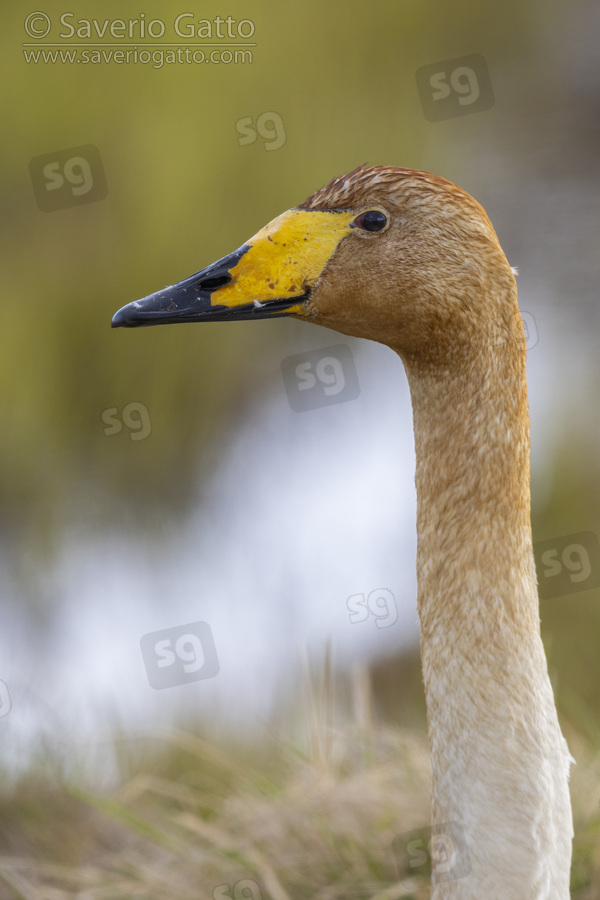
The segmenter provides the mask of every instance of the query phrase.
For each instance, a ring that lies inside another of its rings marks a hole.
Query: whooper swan
[[[359,168],[332,181],[299,206],[278,216],[236,251],[181,282],[126,306],[114,315],[113,327],[291,316],[388,345],[401,356],[411,388],[416,452],[418,604],[421,628],[421,651],[431,747],[432,824],[459,823],[468,849],[470,872],[459,879],[441,882],[434,873],[434,900],[565,900],[568,896],[573,825],[568,788],[570,757],[559,726],[539,628],[538,599],[530,522],[529,422],[526,389],[526,351],[514,277],[485,211],[470,195],[447,180],[424,172],[388,166]]]

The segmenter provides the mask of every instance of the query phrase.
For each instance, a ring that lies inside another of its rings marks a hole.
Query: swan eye
[[[379,232],[385,229],[388,223],[387,217],[381,210],[370,210],[359,215],[352,224],[353,226],[369,232]]]

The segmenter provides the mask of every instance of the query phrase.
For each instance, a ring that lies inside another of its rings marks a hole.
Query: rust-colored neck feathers
[[[429,174],[391,167],[361,168],[324,186],[301,206],[306,209],[384,209],[391,219],[385,234],[365,236],[361,245],[349,238],[342,241],[310,300],[313,320],[343,332],[384,342],[401,355],[409,379],[414,417],[418,511],[418,593],[423,671],[432,751],[433,824],[458,823],[466,838],[469,874],[457,880],[444,878],[432,888],[435,900],[567,900],[573,823],[567,786],[570,758],[558,724],[539,628],[538,600],[531,538],[529,484],[529,425],[526,385],[526,351],[515,280],[488,217],[477,202],[454,184]]]

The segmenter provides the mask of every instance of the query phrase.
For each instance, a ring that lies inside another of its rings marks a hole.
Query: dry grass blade
[[[361,725],[334,728],[319,701],[319,687],[315,687],[311,742],[316,756],[271,740],[271,758],[260,766],[242,753],[229,752],[183,732],[167,736],[175,756],[165,756],[162,772],[134,776],[112,797],[100,797],[76,787],[70,792],[90,808],[88,848],[77,863],[59,864],[22,855],[0,857],[0,900],[218,900],[399,900],[404,897],[419,900],[428,896],[427,873],[400,871],[391,846],[395,836],[416,833],[428,826],[428,752],[424,736],[415,732],[363,726],[370,717],[368,691],[361,685]],[[577,833],[572,900],[597,900],[600,889],[600,812],[598,808],[599,754],[582,738],[569,738],[578,763],[573,769],[572,784]],[[326,740],[315,737],[314,728],[328,730]],[[83,826],[74,819],[73,835]],[[213,783],[221,792],[210,796]]]

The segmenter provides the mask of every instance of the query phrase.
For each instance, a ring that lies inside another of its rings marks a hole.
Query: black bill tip
[[[241,258],[249,249],[249,245],[244,245],[235,252],[182,281],[124,306],[114,314],[111,324],[113,328],[124,327],[129,328],[143,326],[184,322],[244,320],[285,316],[289,308],[308,299],[308,290],[304,291],[300,296],[263,302],[254,301],[234,306],[228,306],[218,303],[218,289],[231,282],[233,270]],[[213,292],[217,302],[212,302]]]
[[[134,327],[177,322],[195,321],[209,316],[214,319],[214,313],[227,308],[212,305],[211,294],[231,280],[230,272],[249,248],[245,244],[233,253],[180,282],[124,306],[112,318],[112,327]]]

